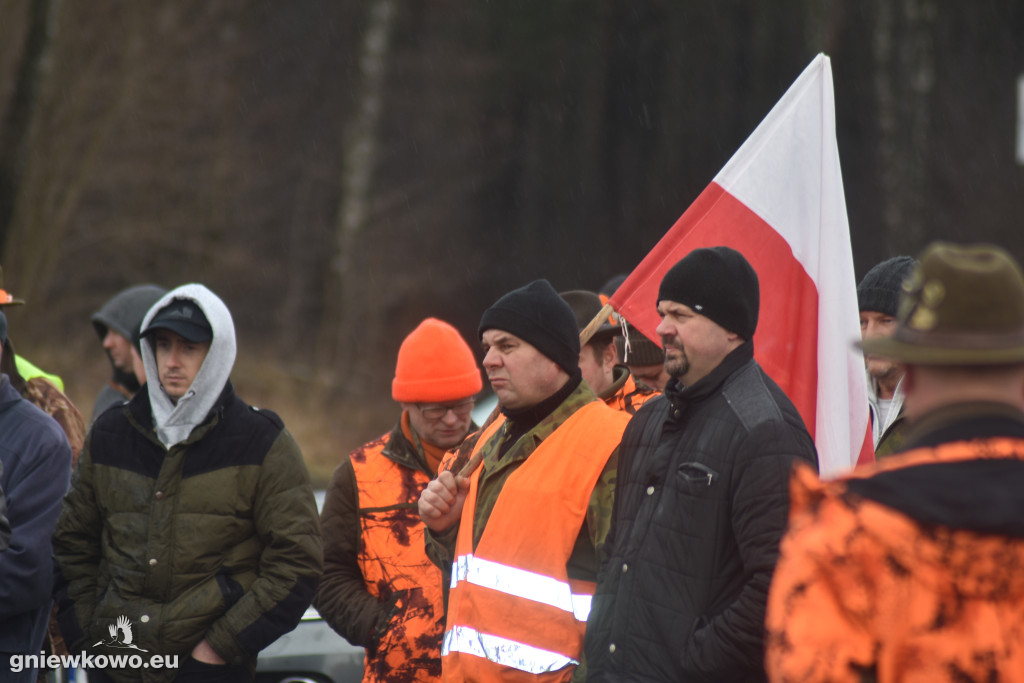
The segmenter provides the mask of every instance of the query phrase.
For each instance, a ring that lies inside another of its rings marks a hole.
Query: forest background
[[[502,293],[542,276],[559,289],[597,288],[611,276],[631,270],[711,180],[817,52],[831,56],[835,84],[838,138],[857,276],[887,256],[916,252],[931,239],[997,242],[1024,258],[1021,85],[1024,68],[1024,0],[430,0],[88,0],[0,0],[0,254],[5,288],[29,303],[8,311],[17,351],[65,380],[67,392],[86,416],[110,371],[88,317],[117,291],[132,284],[203,282],[224,299],[234,315],[240,347],[233,380],[244,399],[280,413],[303,447],[312,476],[321,485],[348,450],[392,427],[399,409],[389,398],[395,355],[404,335],[429,314],[453,322],[475,347],[479,314]]]

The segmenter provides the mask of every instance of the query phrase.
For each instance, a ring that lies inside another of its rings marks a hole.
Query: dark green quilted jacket
[[[254,668],[258,651],[295,626],[313,597],[321,570],[322,552],[317,510],[299,448],[276,414],[250,407],[236,397],[229,382],[207,420],[184,441],[166,450],[153,433],[148,393],[143,389],[125,406],[105,412],[92,427],[63,507],[53,542],[58,572],[56,587],[60,626],[71,651],[114,653],[95,644],[111,639],[110,626],[123,616],[130,621],[134,645],[151,655],[178,655],[181,666],[195,645],[204,638],[231,665]],[[172,680],[176,671],[145,669],[116,675],[117,679],[155,681]]]

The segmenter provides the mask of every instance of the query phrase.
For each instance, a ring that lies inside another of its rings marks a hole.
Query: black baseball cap
[[[141,336],[145,337],[158,329],[165,329],[175,333],[187,340],[195,343],[212,341],[213,333],[208,320],[200,307],[193,301],[186,299],[174,299],[157,313],[142,332]]]

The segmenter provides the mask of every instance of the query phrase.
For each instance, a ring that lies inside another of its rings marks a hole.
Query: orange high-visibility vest
[[[359,514],[362,531],[362,545],[358,560],[368,591],[380,599],[382,588],[390,595],[397,591],[408,591],[408,598],[401,601],[391,626],[383,635],[374,654],[366,654],[363,682],[394,680],[400,672],[403,676],[402,681],[438,681],[441,637],[443,633],[444,613],[441,570],[426,557],[423,524],[418,515],[417,500],[430,479],[427,474],[395,463],[382,454],[384,443],[377,448],[367,449],[365,460],[352,458],[358,490]]]
[[[629,415],[609,409],[603,402],[595,401],[578,410],[540,444],[505,482],[474,552],[472,545],[474,510],[481,469],[474,472],[458,530],[446,630],[442,647],[442,680],[454,683],[465,681],[568,681],[581,657],[586,623],[595,583],[568,579],[567,564],[586,517],[589,498],[611,454],[618,445]],[[478,440],[477,451],[495,434],[502,420],[496,420]]]

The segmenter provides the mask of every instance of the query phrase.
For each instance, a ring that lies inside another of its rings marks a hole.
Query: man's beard
[[[690,371],[690,362],[685,350],[681,345],[669,344],[663,339],[663,344],[666,351],[666,355],[664,366],[666,373],[679,380]],[[670,358],[667,354],[669,348],[677,350],[680,355]]]
[[[894,361],[881,360],[881,359],[876,360],[872,359],[877,365],[868,364],[868,371],[870,376],[877,382],[883,382],[897,380],[902,376],[903,369],[899,364]]]

